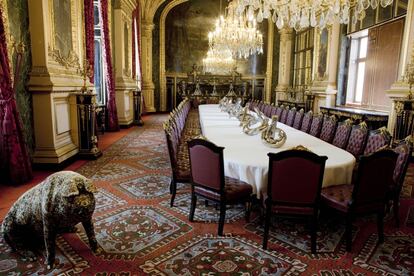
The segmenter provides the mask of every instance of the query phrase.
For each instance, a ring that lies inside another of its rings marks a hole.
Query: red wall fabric
[[[32,170],[30,157],[24,140],[22,127],[14,96],[14,91],[12,86],[5,33],[3,21],[3,10],[0,8],[0,179],[9,181],[16,184],[26,182],[32,178]],[[21,56],[18,60],[16,68],[17,73]]]
[[[108,131],[118,131],[119,127],[115,97],[115,86],[114,81],[112,64],[111,55],[111,49],[109,33],[108,8],[108,0],[101,0],[101,7],[102,21],[104,44],[104,52],[103,50],[106,72],[106,76],[108,95],[107,107],[108,125]]]

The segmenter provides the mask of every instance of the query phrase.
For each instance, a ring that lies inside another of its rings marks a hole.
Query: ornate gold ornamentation
[[[50,45],[49,45],[48,49],[48,53],[51,58],[52,58],[58,63],[63,66],[67,69],[71,68],[75,68],[79,71],[80,64],[78,55],[72,50],[71,49],[66,57],[63,57],[59,49],[52,49]]]
[[[302,145],[298,145],[298,146],[293,147],[287,150],[298,150],[312,152],[311,150],[306,147]]]

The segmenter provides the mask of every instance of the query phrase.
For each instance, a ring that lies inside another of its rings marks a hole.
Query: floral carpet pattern
[[[167,115],[153,115],[146,117],[145,127],[134,127],[123,137],[104,150],[102,158],[88,162],[76,171],[93,180],[98,189],[93,219],[99,248],[96,254],[90,250],[83,227],[79,223],[76,233],[67,233],[57,237],[56,262],[54,269],[48,270],[44,264],[44,248],[37,251],[38,260],[31,262],[25,261],[0,238],[0,275],[95,275],[99,276],[120,275],[319,275],[351,276],[356,275],[414,275],[414,201],[413,197],[414,165],[410,166],[402,195],[400,215],[401,226],[397,229],[391,216],[387,217],[385,224],[385,242],[377,245],[377,237],[375,217],[356,219],[354,224],[352,253],[347,253],[344,248],[344,219],[334,214],[321,214],[318,232],[318,254],[310,254],[308,225],[306,221],[284,218],[274,220],[271,228],[268,251],[261,248],[263,228],[259,218],[259,208],[254,207],[250,222],[244,220],[244,206],[229,206],[226,213],[225,236],[217,237],[218,210],[213,203],[206,205],[203,200],[198,200],[194,223],[187,221],[190,202],[190,185],[179,184],[174,207],[170,207],[169,183],[171,174],[162,125]]]

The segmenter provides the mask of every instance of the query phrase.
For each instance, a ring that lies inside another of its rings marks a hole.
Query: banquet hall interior
[[[0,266],[0,275],[384,275],[414,275],[414,0],[4,0],[0,0]]]

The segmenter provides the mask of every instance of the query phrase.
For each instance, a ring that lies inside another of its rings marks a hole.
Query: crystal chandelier
[[[209,49],[206,56],[203,60],[203,68],[204,72],[208,72],[216,74],[227,74],[232,71],[235,65],[236,65],[236,61],[232,58],[232,53],[227,49],[221,50],[217,50],[210,48]]]
[[[228,51],[236,58],[247,58],[251,55],[256,53],[260,54],[263,53],[263,36],[257,28],[255,19],[249,20],[244,12],[236,13],[236,2],[231,2],[226,9],[226,17],[222,16],[216,21],[215,30],[208,33],[209,47],[215,51],[223,52]]]
[[[322,29],[336,22],[343,24],[349,24],[350,13],[354,14],[352,23],[356,23],[357,20],[362,20],[365,16],[365,10],[369,8],[376,9],[379,4],[384,8],[393,3],[393,0],[234,0],[236,8],[236,13],[239,15],[247,14],[247,19],[251,20],[255,18],[259,23],[266,19],[271,19],[276,25],[280,29],[286,26],[293,28],[297,31],[310,27],[318,27]]]

